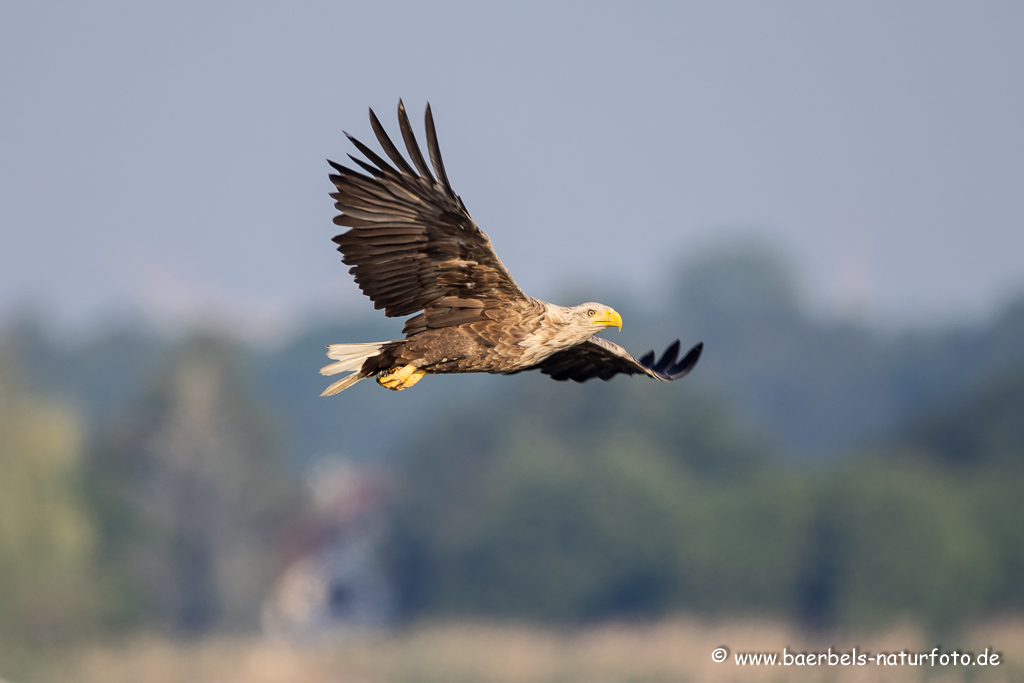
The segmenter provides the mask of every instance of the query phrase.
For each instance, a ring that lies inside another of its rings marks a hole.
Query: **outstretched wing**
[[[461,199],[453,192],[444,169],[430,107],[426,107],[425,122],[429,155],[436,177],[431,174],[417,143],[403,104],[399,100],[398,115],[401,131],[412,165],[400,153],[370,109],[370,121],[378,141],[394,167],[352,136],[348,138],[370,163],[348,155],[369,176],[330,161],[337,173],[329,176],[337,191],[331,194],[340,213],[334,220],[335,224],[352,228],[333,239],[361,290],[391,318],[425,311],[408,322],[405,331],[459,324],[482,318],[484,309],[524,295],[494,251],[487,235],[472,220]]]
[[[679,340],[674,341],[656,362],[653,349],[638,360],[620,346],[601,337],[593,337],[586,342],[555,353],[540,363],[528,369],[537,369],[559,381],[571,380],[582,382],[596,377],[607,381],[617,374],[645,374],[661,381],[672,381],[682,378],[690,372],[699,360],[704,344],[699,343],[690,349],[681,359],[677,361],[680,345]]]

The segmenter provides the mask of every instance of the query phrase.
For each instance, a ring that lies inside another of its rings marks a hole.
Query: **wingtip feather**
[[[421,151],[417,142],[405,107],[403,102],[400,97],[398,107],[398,114],[400,130],[409,155],[422,177],[426,178],[429,182],[435,182],[434,177],[424,159]]]
[[[685,376],[691,372],[701,357],[704,345],[703,342],[699,342],[693,346],[679,362],[675,364],[669,369],[669,373],[672,379],[679,379]]]
[[[425,115],[425,124],[427,137],[429,156],[434,167],[435,173],[443,186],[450,194],[454,194],[446,174],[439,146],[430,104],[428,102],[426,106]]]

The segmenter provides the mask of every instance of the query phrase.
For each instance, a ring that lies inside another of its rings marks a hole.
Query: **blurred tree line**
[[[40,398],[21,377],[5,347],[0,348],[0,656],[15,659],[18,653],[65,643],[71,638],[143,627],[187,635],[219,630],[257,629],[260,603],[284,565],[281,538],[289,523],[305,512],[294,474],[282,460],[273,420],[251,397],[234,343],[203,336],[184,341],[155,367],[117,418],[103,424],[88,440],[73,410],[54,400]]]
[[[1021,578],[1024,574],[1024,441],[1019,435],[1020,414],[1002,403],[998,431],[1014,431],[1016,439],[997,454],[970,453],[985,465],[956,462],[945,448],[958,446],[931,430],[965,425],[964,439],[984,439],[991,426],[969,421],[967,414],[943,415],[904,432],[884,449],[850,456],[828,468],[806,468],[782,461],[713,397],[701,392],[619,383],[574,391],[573,387],[541,385],[519,393],[515,399],[449,417],[409,447],[403,471],[404,494],[394,509],[395,536],[388,559],[408,610],[415,614],[482,615],[574,622],[620,616],[650,618],[681,611],[717,615],[768,615],[792,618],[814,627],[875,627],[903,618],[935,627],[952,627],[968,619],[1024,608]],[[1015,401],[1024,400],[1024,381],[1014,387]]]
[[[92,339],[68,345],[31,320],[12,326],[0,347],[0,651],[57,643],[76,635],[152,627],[185,634],[255,628],[261,599],[290,556],[288,537],[308,509],[297,483],[303,469],[320,456],[347,456],[388,464],[401,486],[388,514],[391,532],[384,559],[407,616],[472,615],[574,623],[611,617],[655,617],[677,611],[785,616],[818,626],[870,626],[905,617],[942,627],[1024,605],[1024,299],[979,327],[886,335],[849,322],[821,320],[807,313],[790,268],[775,253],[749,248],[713,252],[681,269],[653,306],[631,305],[614,292],[593,293],[630,314],[619,341],[637,353],[681,335],[708,344],[695,374],[674,386],[622,377],[609,383],[560,384],[539,375],[437,377],[399,395],[364,384],[332,400],[319,399],[324,344],[394,337],[401,322],[373,320],[308,330],[282,349],[260,349],[206,334],[170,341],[129,323]]]

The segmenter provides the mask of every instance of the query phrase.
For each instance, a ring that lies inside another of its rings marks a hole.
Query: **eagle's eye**
[[[593,317],[595,314],[596,316],[596,311],[593,309],[588,309],[587,313],[588,317]]]

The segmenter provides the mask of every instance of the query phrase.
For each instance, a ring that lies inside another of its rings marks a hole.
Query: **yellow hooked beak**
[[[606,309],[603,313],[599,313],[591,318],[591,322],[594,324],[601,324],[609,327],[616,326],[621,332],[622,324],[622,319],[619,313],[618,313],[612,309]]]

